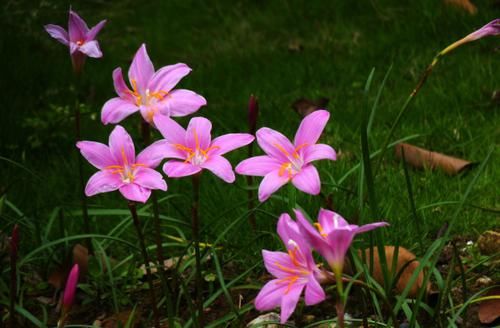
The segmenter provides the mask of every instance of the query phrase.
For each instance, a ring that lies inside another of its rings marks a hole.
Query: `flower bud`
[[[259,110],[257,99],[254,95],[251,95],[249,100],[248,107],[248,116],[249,130],[250,134],[255,135],[257,123],[258,114]]]
[[[18,225],[16,224],[13,229],[10,241],[10,246],[11,258],[15,260],[17,257],[18,250],[19,244],[19,238]]]
[[[64,312],[68,312],[70,310],[72,305],[74,301],[79,275],[79,268],[78,264],[75,264],[71,270],[68,277],[65,288],[62,303]]]

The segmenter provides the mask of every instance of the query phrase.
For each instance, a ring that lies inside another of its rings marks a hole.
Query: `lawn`
[[[396,245],[408,248],[425,264],[440,256],[431,252],[438,239],[440,251],[453,241],[475,241],[484,231],[499,229],[498,98],[492,101],[492,93],[500,88],[497,38],[491,37],[461,46],[441,59],[389,138],[390,144],[403,140],[417,146],[474,162],[473,167],[453,177],[440,170],[418,170],[397,161],[392,147],[379,156],[398,113],[434,56],[442,49],[499,16],[500,8],[494,1],[479,2],[476,16],[438,1],[155,1],[75,1],[70,4],[91,26],[106,18],[108,23],[97,37],[104,55],[101,59],[87,59],[80,83],[76,85],[67,48],[50,38],[43,28],[48,22],[66,27],[69,2],[19,0],[1,4],[1,27],[0,56],[3,62],[0,132],[0,238],[6,240],[16,222],[20,228],[18,275],[19,321],[28,326],[38,323],[54,326],[58,316],[54,302],[39,302],[40,296],[51,297],[55,288],[46,279],[61,266],[67,266],[73,246],[84,241],[76,235],[84,234],[80,203],[78,153],[75,146],[73,111],[77,97],[80,103],[82,139],[105,143],[114,126],[100,123],[102,105],[115,95],[111,73],[118,66],[126,73],[137,49],[144,42],[156,69],[182,61],[193,70],[179,85],[203,95],[208,103],[193,116],[203,116],[213,121],[212,137],[234,132],[248,132],[247,106],[250,95],[256,95],[260,109],[257,126],[273,128],[292,138],[302,119],[291,107],[297,98],[327,98],[330,118],[320,140],[336,149],[338,160],[316,162],[322,181],[322,197],[312,196],[284,186],[263,204],[254,199],[254,207],[247,208],[247,189],[256,190],[261,179],[256,177],[249,189],[246,178],[237,174],[235,183],[229,185],[208,172],[201,175],[199,208],[203,262],[203,297],[206,302],[206,325],[241,327],[260,314],[251,305],[259,289],[269,278],[262,262],[261,250],[284,250],[275,229],[279,216],[299,205],[313,219],[329,197],[329,206],[353,224],[387,221],[391,226],[356,239],[355,246]],[[109,260],[90,259],[87,276],[82,279],[78,297],[79,306],[68,322],[82,325],[137,306],[144,322],[151,316],[139,253],[123,242],[139,247],[125,201],[116,191],[88,198],[95,253]],[[167,178],[168,192],[157,192],[161,217],[165,259],[187,256],[170,277],[177,299],[173,307],[180,324],[189,327],[194,311],[187,306],[193,296],[195,269],[191,239],[192,180]],[[304,317],[314,315],[316,321],[335,318],[334,302],[330,298],[319,311],[311,307],[300,308],[294,316],[297,326],[305,325]],[[138,207],[151,257],[156,253],[151,202]],[[0,313],[7,322],[8,315],[10,271],[7,254],[1,266]],[[137,150],[143,149],[140,115],[134,114],[120,123],[133,137]],[[498,274],[493,267],[467,262],[468,281],[471,285],[479,274],[487,274],[498,284]],[[409,321],[421,302],[409,303],[396,315],[401,322]],[[441,277],[451,281],[440,290],[442,296],[460,284],[460,276],[444,272]],[[248,156],[243,147],[226,155],[233,167]],[[386,309],[373,310],[373,320],[391,322]],[[367,117],[373,117],[364,149],[361,144]],[[83,171],[85,182],[96,170],[84,160]],[[354,314],[360,297],[349,300],[346,311]],[[422,328],[429,318],[426,312],[417,316]],[[159,274],[155,275],[157,294],[162,290]],[[256,228],[252,229],[247,217],[255,214]],[[192,116],[175,119],[185,127]],[[443,239],[439,239],[446,224],[452,226]],[[162,138],[159,132],[153,131],[153,140]],[[453,309],[444,296],[444,308]],[[254,144],[255,153],[263,152]],[[436,275],[429,278],[436,285]]]

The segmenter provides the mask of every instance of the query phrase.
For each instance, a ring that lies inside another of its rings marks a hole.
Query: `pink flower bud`
[[[11,251],[10,249],[11,254],[11,258],[15,260],[17,257],[18,250],[19,244],[19,238],[18,225],[16,224],[13,229],[10,241]]]
[[[481,28],[470,34],[465,38],[469,39],[471,41],[477,40],[484,37],[489,36],[495,36],[500,34],[500,18],[498,18],[494,20],[485,25]]]
[[[254,95],[251,95],[249,100],[248,109],[248,114],[249,130],[250,134],[255,135],[257,122],[258,115],[259,109],[257,99]]]
[[[70,310],[72,305],[74,301],[79,275],[79,268],[78,264],[75,264],[71,270],[69,274],[64,292],[63,299],[63,310],[66,312]]]

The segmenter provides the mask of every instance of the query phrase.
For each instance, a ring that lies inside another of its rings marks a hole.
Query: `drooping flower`
[[[129,80],[132,90],[128,88],[123,78],[121,68],[116,68],[113,72],[113,78],[115,90],[118,96],[107,101],[102,108],[101,119],[104,124],[117,123],[139,110],[144,120],[151,124],[153,123],[153,118],[159,114],[173,117],[185,116],[193,113],[206,104],[205,98],[192,91],[184,89],[173,89],[180,80],[191,72],[191,68],[182,63],[166,66],[155,72],[153,64],[148,56],[145,44],[143,43],[135,55],[128,73]]]
[[[292,220],[288,214],[283,213],[278,222],[278,232],[287,249],[287,253],[281,252],[275,252],[264,250],[262,252],[266,269],[276,278],[268,282],[261,290],[257,296],[255,302],[255,307],[260,311],[270,310],[276,307],[281,307],[281,323],[285,323],[293,312],[299,300],[300,296],[305,287],[305,305],[313,305],[325,300],[325,293],[318,280],[318,275],[321,274],[312,257],[311,250],[309,246],[302,236],[296,223]]]
[[[236,170],[238,174],[264,177],[259,187],[258,196],[261,202],[265,201],[275,192],[289,181],[298,189],[309,194],[316,195],[320,193],[321,184],[318,172],[311,162],[322,159],[336,160],[336,151],[327,144],[316,144],[329,118],[329,113],[325,110],[317,110],[304,118],[297,131],[293,144],[281,133],[268,128],[262,128],[257,131],[257,142],[267,155],[248,158],[237,165]]]
[[[440,55],[443,55],[464,44],[470,42],[489,36],[493,36],[500,35],[500,18],[497,18],[485,25],[479,29],[469,34],[463,38],[457,41],[450,45],[440,52]]]
[[[167,185],[160,173],[154,170],[160,163],[163,158],[162,150],[166,144],[166,140],[160,140],[145,148],[136,158],[134,145],[130,136],[122,126],[116,126],[109,137],[109,147],[101,143],[90,141],[79,141],[76,146],[80,149],[81,153],[92,165],[100,170],[91,177],[86,185],[85,192],[86,196],[91,196],[101,193],[119,190],[126,199],[133,201],[146,202],[150,195],[152,189],[167,190]]]
[[[85,56],[96,58],[102,57],[102,53],[96,38],[97,35],[104,26],[107,20],[103,20],[93,27],[89,29],[86,23],[80,18],[76,12],[69,10],[68,32],[61,26],[50,24],[44,26],[45,30],[55,39],[61,43],[69,47],[70,54],[75,72],[80,72],[83,66],[85,60]]]
[[[168,177],[175,178],[193,175],[199,172],[203,169],[207,169],[226,182],[231,183],[236,179],[230,162],[222,156],[231,151],[251,143],[255,139],[252,135],[245,133],[233,133],[220,136],[212,140],[211,137],[211,123],[208,119],[201,117],[195,117],[191,119],[186,130],[171,118],[159,115],[154,117],[154,123],[167,142],[168,143],[163,149],[163,154],[165,158],[174,158],[164,163],[163,170]]]
[[[79,277],[79,265],[75,264],[72,268],[68,276],[68,277],[64,291],[62,303],[63,309],[63,311],[67,313],[71,308],[73,304]]]
[[[330,210],[320,209],[318,217],[318,222],[314,224],[314,228],[299,210],[295,210],[298,225],[301,232],[304,237],[312,247],[322,255],[335,272],[342,272],[344,260],[346,254],[355,236],[360,233],[375,229],[379,227],[388,226],[388,222],[377,222],[368,224],[361,226],[349,224],[345,219],[338,214]]]

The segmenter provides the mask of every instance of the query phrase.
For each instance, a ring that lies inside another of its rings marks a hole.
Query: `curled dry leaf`
[[[479,303],[479,308],[478,313],[479,319],[482,324],[491,324],[500,317],[500,299],[489,299]],[[497,287],[491,290],[484,295],[485,297],[490,296],[500,296],[500,288]]]
[[[393,260],[396,255],[394,246],[385,246],[385,253],[386,259],[389,269],[389,274],[394,276],[402,271],[395,287],[395,291],[397,294],[401,294],[409,283],[410,280],[413,274],[420,264],[416,259],[416,257],[412,252],[401,246],[398,248],[396,272],[392,273],[391,271]],[[373,270],[370,266],[370,249],[365,249],[365,259],[374,279],[380,284],[384,284],[383,273],[377,247],[373,247]],[[408,294],[408,298],[416,298],[419,291],[423,287],[424,272],[420,271],[416,280],[412,286]],[[346,272],[352,275],[354,273],[350,264],[346,262]],[[430,283],[427,283],[426,292],[430,293]],[[360,250],[358,253],[361,259],[362,255]]]
[[[461,9],[467,12],[471,15],[475,15],[477,12],[477,7],[469,0],[445,0],[444,2],[448,5]]]
[[[425,168],[433,170],[438,168],[441,169],[450,175],[455,175],[473,166],[475,163],[461,159],[428,150],[405,143],[400,143],[395,146],[395,152],[396,156],[400,161],[403,157],[403,151],[406,163],[416,168],[421,169]]]
[[[319,109],[324,109],[328,103],[330,99],[323,97],[322,97],[315,100],[311,100],[306,98],[300,98],[295,101],[292,105],[292,108],[302,117],[304,117],[313,112]]]

